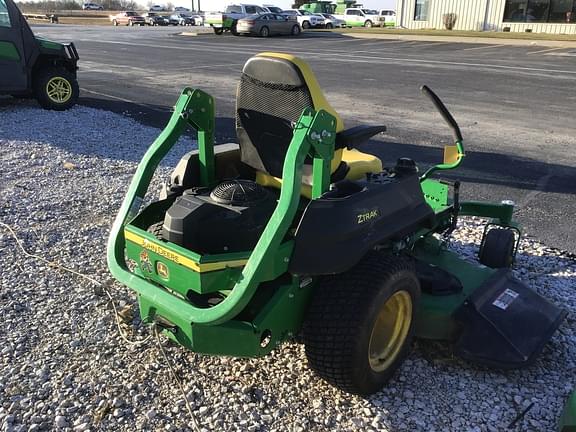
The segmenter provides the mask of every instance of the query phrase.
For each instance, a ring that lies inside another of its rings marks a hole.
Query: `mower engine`
[[[230,180],[221,183],[213,189],[203,188],[192,188],[185,190],[181,196],[177,197],[166,213],[161,232],[161,238],[190,250],[197,251],[204,254],[212,254],[244,251],[253,249],[261,235],[276,205],[276,197],[270,192],[255,182],[248,180]]]

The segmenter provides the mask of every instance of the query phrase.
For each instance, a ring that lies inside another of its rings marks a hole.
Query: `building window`
[[[539,22],[562,23],[576,23],[576,0],[506,0],[506,5],[504,15],[504,22]]]
[[[414,20],[419,21],[427,21],[428,19],[429,0],[416,0],[415,4],[414,19]]]

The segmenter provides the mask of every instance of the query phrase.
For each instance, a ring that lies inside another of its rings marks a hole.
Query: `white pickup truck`
[[[212,27],[216,34],[221,34],[223,31],[228,30],[235,34],[236,21],[250,15],[267,13],[268,11],[261,6],[249,4],[232,4],[232,5],[227,6],[225,13],[215,12],[206,12],[203,25]]]
[[[362,27],[385,26],[385,18],[379,15],[377,11],[368,9],[360,8],[346,8],[343,15],[333,15],[337,18],[342,19],[346,22],[346,27]]]
[[[323,16],[315,14],[309,12],[304,10],[294,9],[283,10],[282,15],[290,17],[295,18],[303,29],[316,28],[323,28],[325,25],[325,20]]]
[[[381,9],[383,10],[379,10],[379,15],[384,18],[384,21],[383,26],[390,27],[394,27],[396,24],[396,13],[394,10],[386,9]]]

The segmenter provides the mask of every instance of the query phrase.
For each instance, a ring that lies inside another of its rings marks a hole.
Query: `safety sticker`
[[[510,289],[507,289],[499,295],[492,304],[497,307],[505,311],[510,305],[520,294]]]

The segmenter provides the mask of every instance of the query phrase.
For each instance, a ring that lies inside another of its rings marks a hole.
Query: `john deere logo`
[[[156,269],[159,276],[164,279],[168,279],[169,275],[169,271],[167,265],[162,262],[158,261],[156,265]]]

